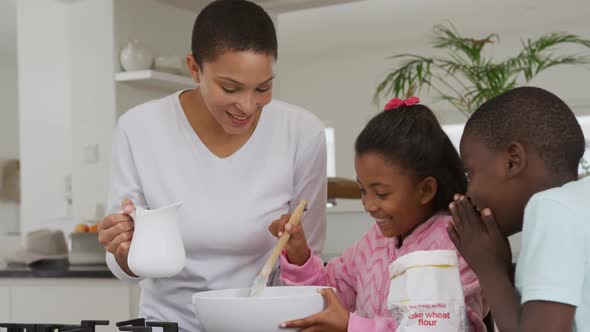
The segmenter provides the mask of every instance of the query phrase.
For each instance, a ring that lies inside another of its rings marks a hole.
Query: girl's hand
[[[279,238],[286,232],[292,235],[285,247],[287,254],[288,261],[293,264],[300,266],[304,265],[311,256],[311,251],[307,243],[302,226],[300,224],[295,226],[287,224],[291,215],[289,214],[281,215],[281,218],[272,222],[268,228],[271,234],[276,237]]]
[[[325,310],[317,314],[301,319],[286,322],[281,324],[281,328],[301,328],[300,332],[345,332],[347,331],[350,312],[342,305],[333,289],[329,288],[319,290],[319,293],[326,299],[327,307]]]

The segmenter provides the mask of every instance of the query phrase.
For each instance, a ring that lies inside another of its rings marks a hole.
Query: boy
[[[489,303],[496,323],[501,331],[590,331],[590,178],[578,179],[578,164],[584,152],[585,144],[583,133],[573,113],[563,101],[549,92],[538,88],[524,87],[511,90],[487,102],[477,109],[467,123],[461,141],[460,150],[469,183],[466,196],[456,195],[450,207],[454,221],[448,225],[449,235],[467,262],[479,277],[484,296]],[[523,231],[522,246],[516,270],[516,293],[510,279],[511,256],[506,237]]]

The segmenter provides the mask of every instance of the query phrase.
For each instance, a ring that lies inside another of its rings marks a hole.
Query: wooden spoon
[[[250,296],[258,296],[266,286],[271,272],[276,263],[276,262],[284,247],[292,235],[285,231],[275,246],[272,250],[271,254],[259,274],[255,279],[250,291]],[[293,211],[289,220],[288,224],[295,226],[299,224],[302,216],[308,202],[303,199]]]

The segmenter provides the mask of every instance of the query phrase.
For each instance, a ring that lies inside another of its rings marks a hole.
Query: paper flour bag
[[[453,250],[434,250],[432,251],[418,251],[402,256],[390,264],[389,273],[391,279],[388,300],[388,308],[397,322],[397,332],[429,331],[446,332],[458,332],[469,331],[469,324],[468,324],[459,272],[457,253]]]

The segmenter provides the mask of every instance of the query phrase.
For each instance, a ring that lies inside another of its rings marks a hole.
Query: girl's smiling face
[[[403,238],[408,235],[418,226],[434,214],[432,202],[437,190],[437,181],[433,178],[417,179],[413,172],[401,167],[394,162],[385,159],[381,153],[368,152],[355,156],[355,167],[357,175],[357,179],[362,195],[362,202],[366,211],[374,218],[382,233],[386,237],[399,237]]]

